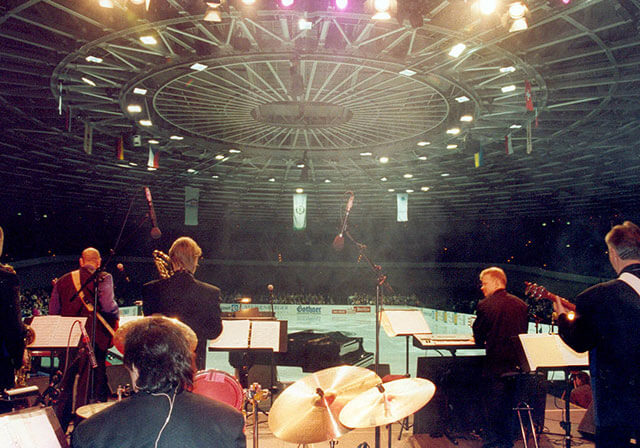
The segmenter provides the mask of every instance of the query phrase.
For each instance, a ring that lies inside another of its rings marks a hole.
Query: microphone
[[[151,221],[152,226],[150,234],[152,239],[159,239],[161,236],[161,232],[157,224],[157,221],[152,201],[152,198],[149,187],[144,187],[145,195],[148,203],[149,211],[148,215]]]
[[[274,295],[273,293],[274,287],[272,284],[268,284],[267,287],[267,288],[269,292],[269,301],[270,301],[272,317],[275,317],[274,304],[273,306],[274,299]]]
[[[130,281],[130,279],[128,275],[125,270],[124,266],[122,263],[118,263],[116,266],[116,267],[120,273],[124,276],[124,281],[127,283],[131,282]]]
[[[82,341],[84,345],[88,352],[91,365],[93,369],[97,368],[97,361],[89,338],[84,325],[80,324],[81,331],[82,335]]]
[[[341,251],[344,247],[344,239],[343,235],[347,227],[348,217],[354,201],[354,193],[350,191],[346,192],[350,195],[346,207],[346,211],[342,225],[340,233],[335,237],[332,245],[335,251]]]

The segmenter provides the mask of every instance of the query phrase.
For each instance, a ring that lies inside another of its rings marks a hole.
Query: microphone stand
[[[379,373],[380,339],[380,329],[381,325],[380,316],[383,309],[384,297],[384,291],[385,287],[388,293],[393,294],[393,290],[387,282],[387,275],[382,272],[382,267],[374,263],[366,253],[367,246],[358,242],[353,238],[349,232],[345,230],[344,234],[358,249],[361,257],[367,261],[372,271],[376,277],[376,292],[375,315],[375,342],[374,365],[374,370],[377,376]],[[380,429],[377,425],[375,428],[375,448],[380,448]]]

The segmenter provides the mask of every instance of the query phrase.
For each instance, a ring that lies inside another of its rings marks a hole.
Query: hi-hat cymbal
[[[85,419],[90,417],[95,414],[109,407],[115,403],[115,400],[110,402],[99,402],[85,405],[76,409],[76,415],[80,417]]]
[[[271,431],[277,438],[291,443],[304,444],[317,443],[337,438],[351,430],[340,423],[338,416],[344,405],[363,392],[381,382],[380,378],[372,371],[364,368],[345,365],[326,369],[314,373],[297,381],[282,392],[275,401],[270,409],[268,421]]]
[[[344,425],[351,428],[366,428],[386,425],[402,419],[416,412],[432,399],[436,389],[431,381],[420,378],[404,378],[379,385],[368,390],[356,397],[344,406],[339,416],[340,422]]]

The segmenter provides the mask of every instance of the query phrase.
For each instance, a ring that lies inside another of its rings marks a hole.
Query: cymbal
[[[321,370],[299,380],[284,390],[275,401],[270,409],[268,421],[271,431],[277,438],[291,443],[304,444],[317,443],[337,438],[351,430],[339,423],[338,416],[345,404],[368,389],[381,382],[380,378],[372,371],[364,368],[344,365]]]
[[[379,385],[368,390],[356,397],[344,406],[339,416],[340,422],[344,425],[351,428],[366,428],[386,425],[402,419],[416,412],[429,402],[435,393],[436,387],[431,381],[420,378],[403,378]]]
[[[99,402],[85,405],[76,409],[76,415],[80,417],[85,419],[90,417],[95,414],[113,405],[115,401],[109,402]]]

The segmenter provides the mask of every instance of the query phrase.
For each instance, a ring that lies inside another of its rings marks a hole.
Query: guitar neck
[[[570,311],[575,311],[576,309],[576,305],[564,298],[549,292],[543,297],[545,298],[554,301],[558,299],[563,306]]]
[[[96,316],[97,318],[108,332],[110,333],[111,337],[115,337],[115,332],[113,328],[111,326],[99,312],[96,312]],[[93,305],[88,304],[82,297],[79,297],[83,304],[85,308],[88,312],[93,313],[94,308]]]

